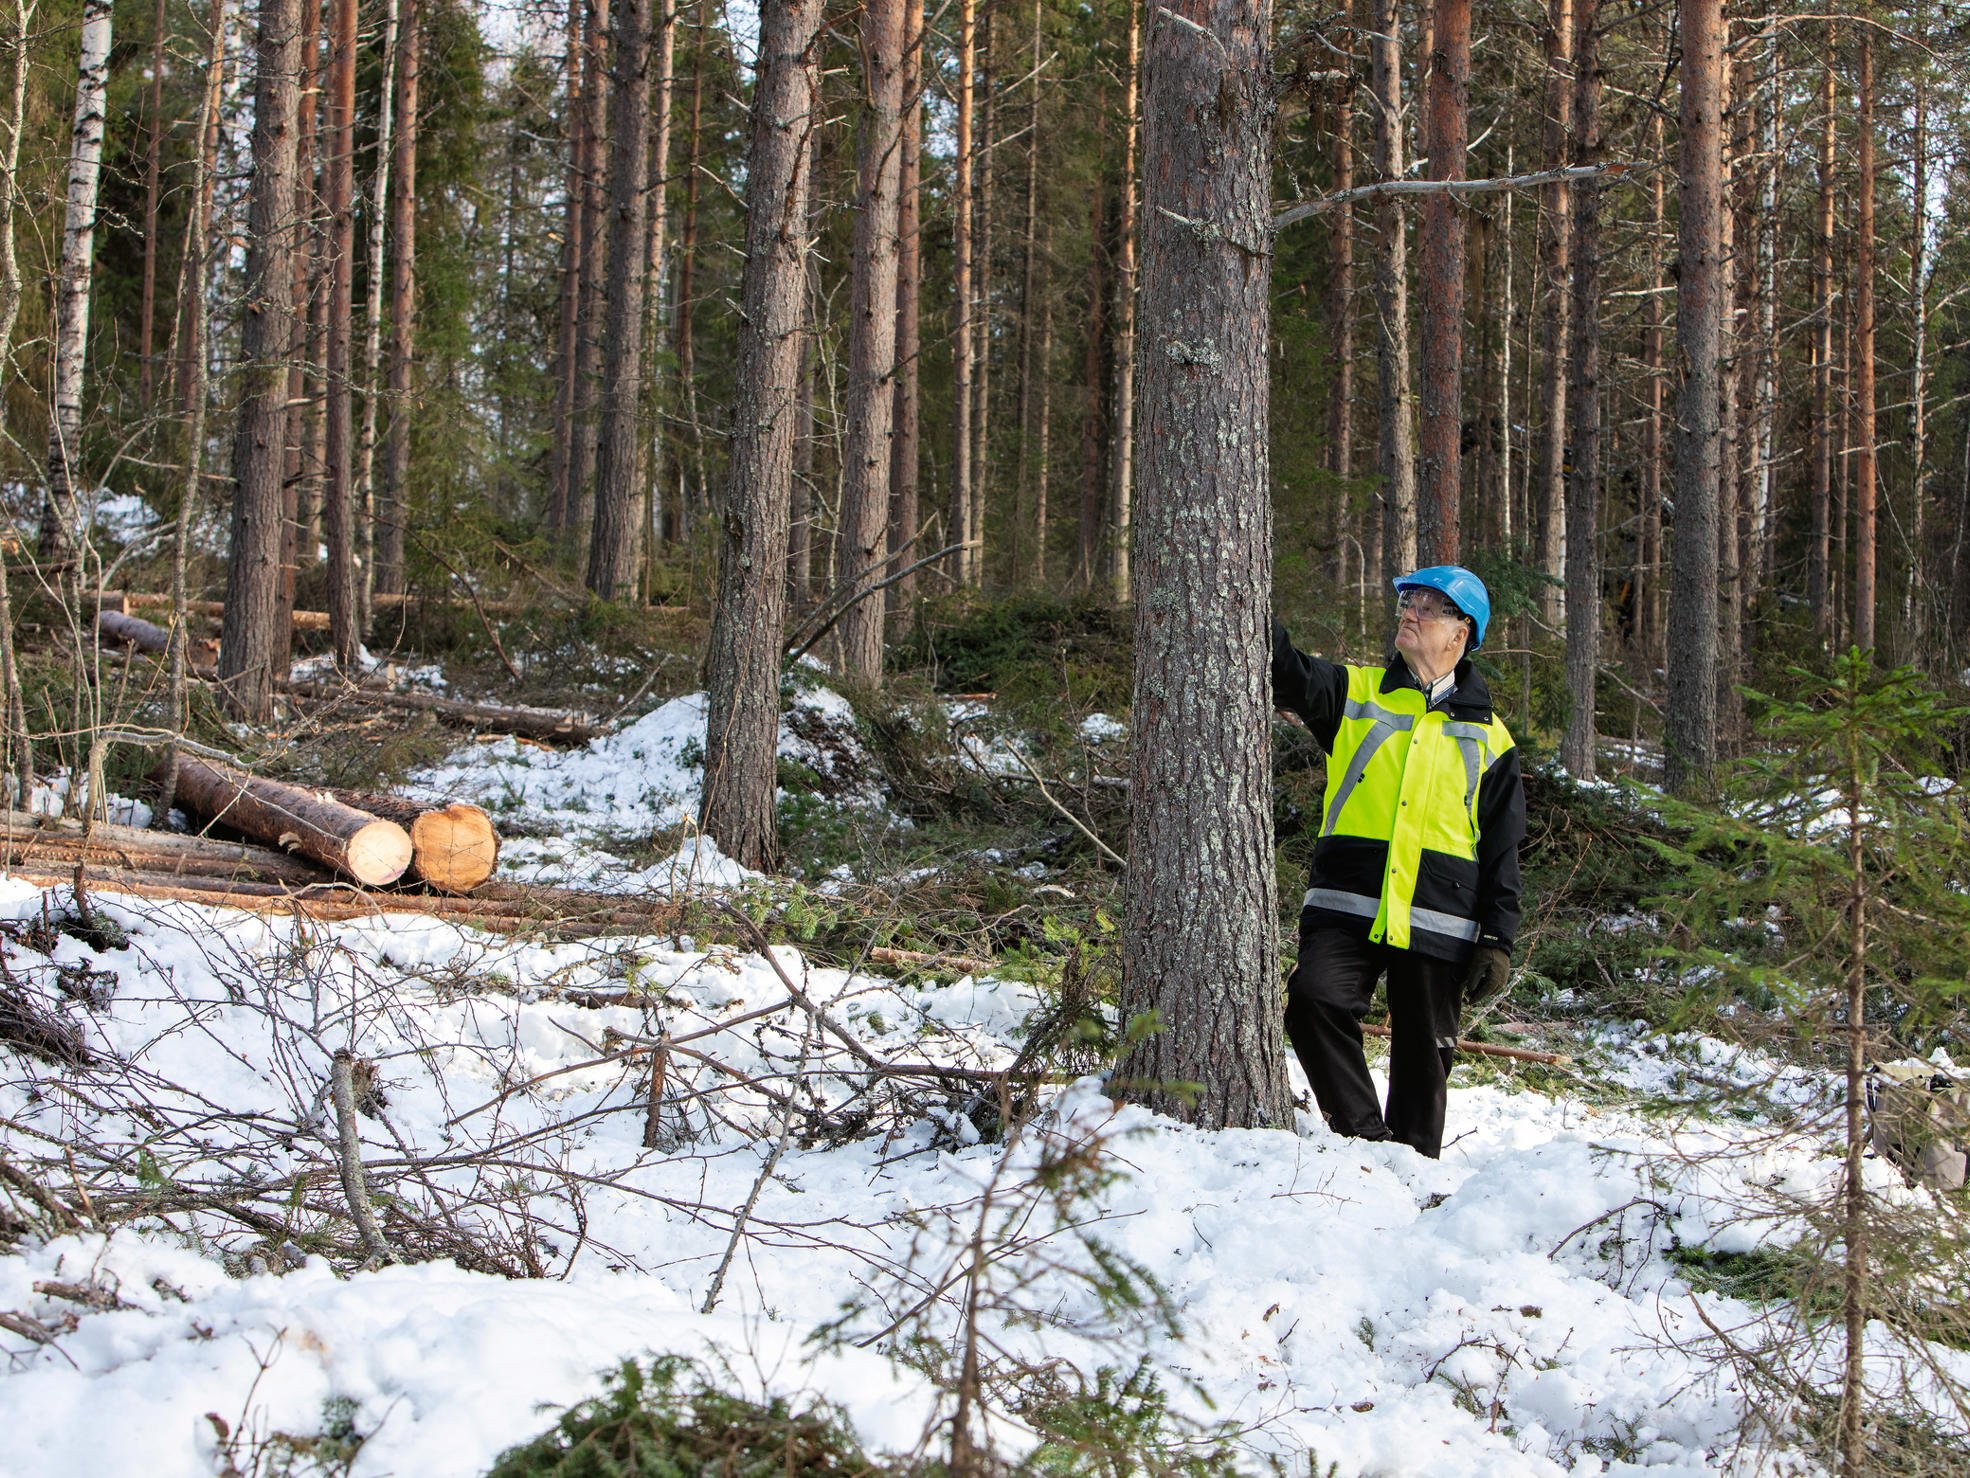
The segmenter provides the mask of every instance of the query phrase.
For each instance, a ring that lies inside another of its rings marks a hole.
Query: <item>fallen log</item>
[[[995,962],[983,958],[961,955],[932,953],[889,947],[877,946],[867,950],[867,958],[876,963],[927,968],[935,970],[977,975],[991,972],[997,968]]]
[[[149,592],[105,590],[97,594],[98,609],[120,613],[142,610],[170,610],[173,598],[166,592]],[[324,611],[296,610],[291,614],[294,629],[309,630],[329,630],[330,614]],[[220,600],[194,599],[186,602],[184,608],[187,614],[213,619],[223,619],[224,605]]]
[[[1566,1055],[1480,1042],[1468,1039],[1459,1039],[1456,1045],[1459,1052],[1558,1066],[1570,1066],[1573,1060]],[[1378,1024],[1363,1024],[1361,1029],[1365,1035],[1386,1038],[1390,1037],[1390,1027]]]
[[[118,645],[158,655],[168,654],[170,635],[168,630],[145,619],[110,609],[97,611],[96,624],[100,640],[106,645]],[[208,639],[190,639],[187,643],[187,660],[194,668],[209,667],[216,663],[218,654],[217,643]]]
[[[182,752],[177,758],[175,796],[185,811],[301,854],[373,887],[395,882],[409,868],[413,850],[409,836],[400,825],[352,808],[325,793],[258,778]]]
[[[408,876],[450,893],[469,893],[493,875],[497,861],[500,838],[487,811],[467,802],[423,803],[398,796],[339,789],[333,793],[346,804],[403,826],[411,838],[413,856]]]
[[[602,733],[604,727],[588,714],[563,712],[518,705],[476,704],[422,693],[400,692],[326,681],[302,680],[278,683],[279,690],[293,696],[327,702],[336,701],[428,712],[447,722],[466,727],[562,744],[587,743]]]
[[[95,823],[85,836],[80,822],[31,816],[17,811],[0,812],[0,858],[9,866],[71,871],[78,862],[92,868],[123,868],[165,876],[254,881],[298,888],[328,881],[330,876],[311,862],[265,847],[213,838]]]

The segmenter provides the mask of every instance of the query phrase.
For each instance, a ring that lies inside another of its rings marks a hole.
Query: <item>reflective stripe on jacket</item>
[[[1518,847],[1524,832],[1523,792],[1514,740],[1493,714],[1484,679],[1466,663],[1459,664],[1453,695],[1434,710],[1399,657],[1385,667],[1342,666],[1300,654],[1277,626],[1274,630],[1274,701],[1301,714],[1328,753],[1327,789],[1304,908],[1311,916],[1359,929],[1372,940],[1444,959],[1461,960],[1477,941],[1510,949],[1519,919]]]

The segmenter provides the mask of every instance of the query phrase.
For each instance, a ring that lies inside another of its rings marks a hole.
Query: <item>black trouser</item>
[[[1465,966],[1378,944],[1345,928],[1302,920],[1299,958],[1288,984],[1285,1027],[1327,1123],[1340,1135],[1375,1140],[1395,1139],[1434,1159],[1440,1155],[1446,1104],[1446,1080],[1454,1058]],[[1369,1007],[1377,980],[1386,972],[1391,1034],[1386,1114],[1378,1103],[1364,1057],[1360,1020]]]

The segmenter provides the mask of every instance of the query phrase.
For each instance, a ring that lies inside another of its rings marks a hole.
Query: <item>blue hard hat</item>
[[[1463,566],[1441,565],[1419,569],[1392,582],[1397,593],[1413,588],[1427,588],[1441,593],[1474,623],[1474,636],[1469,649],[1475,651],[1480,647],[1487,632],[1491,611],[1488,591],[1480,578]]]

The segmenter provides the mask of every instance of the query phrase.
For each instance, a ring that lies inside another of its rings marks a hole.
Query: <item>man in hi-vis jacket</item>
[[[1396,1139],[1435,1159],[1441,1152],[1449,1071],[1463,1002],[1478,1003],[1505,989],[1520,911],[1518,850],[1525,831],[1523,788],[1515,742],[1493,711],[1487,684],[1467,658],[1482,643],[1491,614],[1488,593],[1478,577],[1459,566],[1435,566],[1396,580],[1400,610],[1393,655],[1386,666],[1340,665],[1300,653],[1275,618],[1272,667],[1275,704],[1300,716],[1328,754],[1326,793],[1301,919],[1298,963],[1289,980],[1285,1028],[1325,1118],[1338,1134],[1369,1139]],[[1360,1020],[1386,974],[1391,1034],[1386,1111],[1378,1101],[1364,1058]]]

